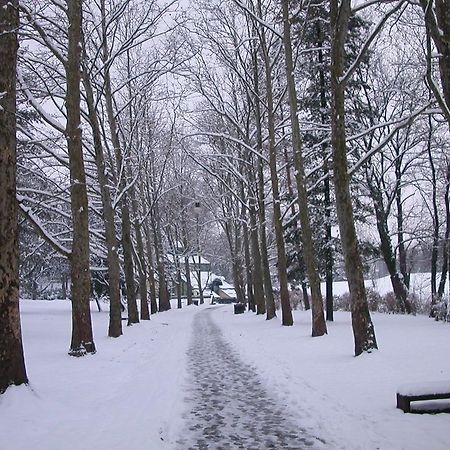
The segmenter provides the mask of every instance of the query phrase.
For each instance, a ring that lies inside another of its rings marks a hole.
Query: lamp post
[[[202,210],[201,204],[198,200],[194,204],[194,213],[196,217],[196,225],[197,241],[198,263],[197,277],[198,279],[198,285],[200,304],[204,303],[202,284],[201,277],[201,260],[200,249],[199,226],[199,217]]]

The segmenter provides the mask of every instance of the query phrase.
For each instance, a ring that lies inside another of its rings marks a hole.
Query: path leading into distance
[[[211,309],[206,309],[196,315],[193,325],[193,338],[189,350],[188,376],[192,381],[187,392],[187,400],[191,410],[185,417],[185,429],[177,443],[179,450],[243,449],[248,450],[265,450],[271,449],[282,450],[322,449],[326,446],[317,438],[308,434],[289,420],[288,414],[265,390],[254,369],[243,361],[232,349],[223,337],[220,329],[211,318]]]

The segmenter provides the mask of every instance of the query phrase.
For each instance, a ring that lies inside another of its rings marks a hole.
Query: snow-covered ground
[[[0,450],[55,450],[174,449],[181,430],[186,385],[196,381],[187,379],[186,362],[193,317],[208,305],[173,310],[153,316],[151,321],[131,327],[124,326],[124,336],[114,339],[106,337],[108,314],[96,312],[93,305],[93,318],[98,354],[76,359],[67,355],[70,336],[70,303],[66,301],[21,301],[21,308],[25,353],[30,385],[10,388],[0,399]],[[286,413],[301,426],[326,441],[329,449],[428,449],[437,450],[450,448],[449,414],[427,415],[405,414],[394,406],[397,387],[409,382],[439,381],[450,380],[450,325],[436,322],[422,316],[415,317],[373,314],[380,351],[353,358],[353,341],[349,313],[337,312],[335,322],[329,325],[329,336],[310,338],[310,314],[296,311],[294,327],[282,327],[278,319],[267,321],[251,313],[233,315],[233,305],[216,305],[212,318],[222,328],[224,336],[245,360],[256,367],[269,391],[288,407]]]
[[[409,293],[414,294],[418,299],[426,300],[430,295],[431,288],[430,287],[430,273],[411,273]],[[392,286],[389,275],[384,277],[365,280],[365,286],[374,290],[383,296],[389,292],[392,292]],[[333,295],[341,295],[348,292],[348,285],[346,281],[333,282]],[[321,286],[323,294],[325,296],[325,282]],[[448,284],[447,282],[445,293],[448,294]]]

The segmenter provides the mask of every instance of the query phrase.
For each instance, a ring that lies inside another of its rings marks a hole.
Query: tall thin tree
[[[16,192],[16,67],[18,43],[17,38],[17,31],[19,23],[18,8],[18,1],[0,0],[0,155],[0,308],[0,393],[4,392],[11,384],[18,385],[28,382],[24,360],[21,331],[19,308],[18,232]]]
[[[351,300],[352,323],[355,347],[355,356],[377,348],[374,328],[370,316],[364,283],[362,264],[358,244],[354,221],[352,201],[349,186],[349,180],[346,147],[345,114],[345,83],[343,78],[345,58],[345,43],[351,11],[350,0],[330,0],[330,14],[332,35],[331,44],[331,77],[332,99],[332,137],[333,159],[334,181],[336,197],[337,213],[345,264]]]
[[[72,325],[72,335],[69,354],[73,356],[82,356],[88,353],[95,353],[89,301],[90,295],[89,240],[88,213],[88,203],[86,183],[86,176],[83,157],[80,106],[80,95],[82,36],[82,0],[67,1],[67,15],[69,24],[68,37],[68,50],[66,68],[66,77],[67,81],[66,100],[67,115],[66,136],[68,148],[70,172],[70,190],[73,230],[72,250],[70,255],[71,269]]]
[[[311,226],[307,202],[307,193],[306,188],[304,162],[298,114],[297,97],[294,75],[294,62],[293,62],[289,13],[289,0],[282,0],[284,32],[283,39],[285,51],[285,57],[286,77],[287,81],[291,123],[292,143],[294,155],[295,175],[298,193],[298,203],[300,220],[302,231],[302,238],[304,259],[311,290],[312,310],[312,336],[321,336],[327,333],[327,329],[324,316],[322,295],[320,288],[320,279],[317,266],[317,260],[313,243]]]

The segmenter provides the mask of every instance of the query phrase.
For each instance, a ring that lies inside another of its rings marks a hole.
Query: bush
[[[350,301],[350,293],[346,293],[340,296],[334,296],[334,300],[333,301],[334,305],[334,309],[340,311],[350,311],[351,302]]]
[[[450,318],[449,299],[448,297],[444,297],[434,305],[433,309],[434,313],[434,317],[436,321],[443,321],[450,322]]]
[[[302,291],[298,289],[292,289],[290,292],[290,301],[291,307],[294,311],[298,309],[302,310],[304,309],[303,304],[304,304]]]
[[[380,304],[382,303],[382,298],[380,294],[373,289],[371,288],[366,288],[366,292],[369,309],[371,312],[379,311]]]
[[[371,288],[366,288],[366,293],[369,309],[372,312],[377,312],[391,314],[398,314],[402,313],[397,300],[393,292],[390,292],[383,296]],[[351,310],[351,305],[349,292],[340,296],[334,296],[334,307],[336,310],[349,311]],[[416,296],[412,294],[407,298],[411,301],[412,311],[414,313],[419,309],[418,300]]]

